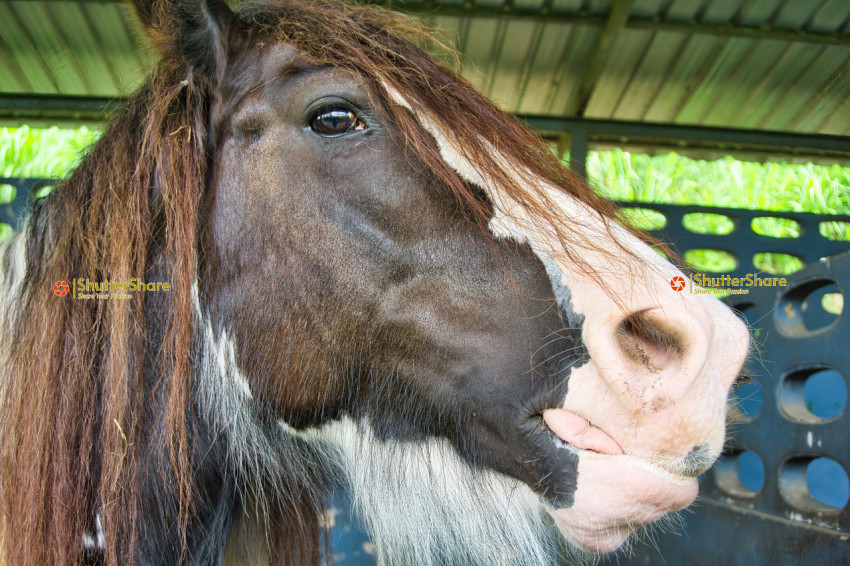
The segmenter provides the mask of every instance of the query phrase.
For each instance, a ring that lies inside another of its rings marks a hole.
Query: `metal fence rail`
[[[620,201],[622,207],[651,210],[662,214],[667,221],[662,229],[648,231],[653,235],[673,244],[677,251],[683,254],[690,250],[716,250],[730,254],[737,260],[737,268],[724,272],[732,277],[741,277],[754,271],[753,256],[765,253],[777,253],[786,254],[800,259],[803,265],[816,262],[821,258],[838,254],[850,250],[850,241],[832,240],[822,234],[825,223],[839,222],[850,228],[850,216],[788,212],[781,212],[691,205],[676,205]],[[730,221],[733,230],[725,234],[707,234],[694,232],[686,228],[686,217],[696,213],[724,217]],[[762,235],[754,230],[754,224],[764,219],[781,219],[797,225],[799,236],[779,238]]]

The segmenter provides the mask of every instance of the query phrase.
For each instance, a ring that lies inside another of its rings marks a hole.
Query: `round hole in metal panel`
[[[711,213],[689,213],[682,216],[682,224],[684,228],[691,232],[702,234],[708,234],[725,235],[730,234],[736,229],[736,223],[734,219],[726,215]]]
[[[752,260],[754,267],[767,273],[778,275],[787,275],[802,269],[803,265],[802,259],[794,255],[784,253],[772,252],[767,252],[763,253],[758,253],[754,255]]]
[[[843,312],[844,302],[844,297],[842,293],[831,292],[827,292],[823,294],[821,302],[821,308],[828,313],[838,316]]]
[[[840,513],[847,504],[850,493],[850,485],[846,471],[837,461],[818,455],[803,455],[791,458],[782,465],[779,476],[779,490],[787,504],[799,511],[824,515],[834,515]]]
[[[8,184],[0,184],[0,203],[9,203],[15,200],[17,192],[17,190],[15,186]]]
[[[765,480],[765,472],[764,465],[760,456],[751,450],[736,450],[723,454],[715,466],[714,475],[718,487],[724,492],[732,497],[750,499],[756,497],[763,488]]]
[[[620,209],[623,220],[629,224],[641,230],[661,230],[666,226],[667,222],[665,215],[658,211],[650,209],[637,207],[625,207]]]
[[[786,218],[764,216],[753,218],[751,222],[751,227],[754,232],[759,235],[775,238],[796,238],[800,236],[802,232],[801,224],[794,220]]]
[[[829,458],[821,457],[813,460],[807,465],[806,479],[809,492],[814,500],[839,510],[843,509],[850,499],[850,480],[847,473],[839,463]]]
[[[833,369],[823,369],[812,374],[807,378],[804,387],[804,398],[806,406],[810,413],[817,417],[825,419],[831,419],[841,416],[847,404],[847,386],[843,377],[839,372]]]
[[[754,451],[744,451],[738,455],[738,474],[741,484],[754,493],[760,492],[764,486],[765,478],[765,469],[761,458]]]
[[[729,419],[732,424],[750,422],[757,418],[761,412],[764,399],[764,393],[761,384],[755,380],[751,379],[734,386],[730,394],[730,398],[732,402]]]
[[[827,239],[835,241],[850,241],[850,222],[842,221],[827,221],[819,223],[819,231],[820,235]]]
[[[837,281],[830,278],[821,277],[813,280],[809,280],[786,290],[780,299],[774,312],[774,316],[777,327],[785,336],[800,337],[829,327],[837,321],[839,315],[834,312],[838,308],[839,302],[836,296],[841,295],[840,305],[843,311],[843,292]]]
[[[41,185],[33,188],[33,190],[30,197],[34,200],[36,200],[44,197],[51,193],[55,187],[52,185]]]
[[[825,366],[812,366],[793,370],[781,378],[777,394],[780,411],[786,419],[806,424],[822,424],[840,417],[846,407],[848,394],[846,380],[840,372],[833,368]]]
[[[725,250],[709,249],[693,249],[685,251],[684,260],[698,270],[716,273],[722,273],[732,271],[738,267],[739,261],[735,255]]]

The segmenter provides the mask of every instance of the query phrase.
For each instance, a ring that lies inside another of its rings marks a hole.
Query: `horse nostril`
[[[681,332],[671,327],[663,321],[651,315],[646,311],[639,311],[628,316],[618,326],[616,332],[616,340],[622,352],[634,362],[654,370],[661,369],[671,362],[683,357],[685,348],[685,340]]]

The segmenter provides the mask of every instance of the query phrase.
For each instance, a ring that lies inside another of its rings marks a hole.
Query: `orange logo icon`
[[[682,291],[685,287],[685,279],[680,276],[675,276],[670,280],[670,285],[673,290],[678,292]]]
[[[70,290],[68,283],[65,281],[58,281],[53,287],[54,293],[58,296],[64,296],[68,294]]]

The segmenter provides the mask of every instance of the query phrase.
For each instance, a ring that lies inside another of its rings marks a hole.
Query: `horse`
[[[222,0],[135,0],[132,6],[159,58],[143,83],[70,176],[34,205],[23,228],[2,243],[2,388],[0,394],[2,557],[8,564],[319,564],[332,560],[326,510],[328,494],[344,489],[373,543],[381,564],[556,564],[614,551],[644,527],[691,505],[698,493],[698,480],[723,450],[727,396],[748,353],[748,333],[739,318],[711,295],[676,289],[683,270],[619,220],[617,211],[565,167],[549,146],[429,54],[443,45],[412,18],[378,8],[329,0],[247,0],[234,9]]]

